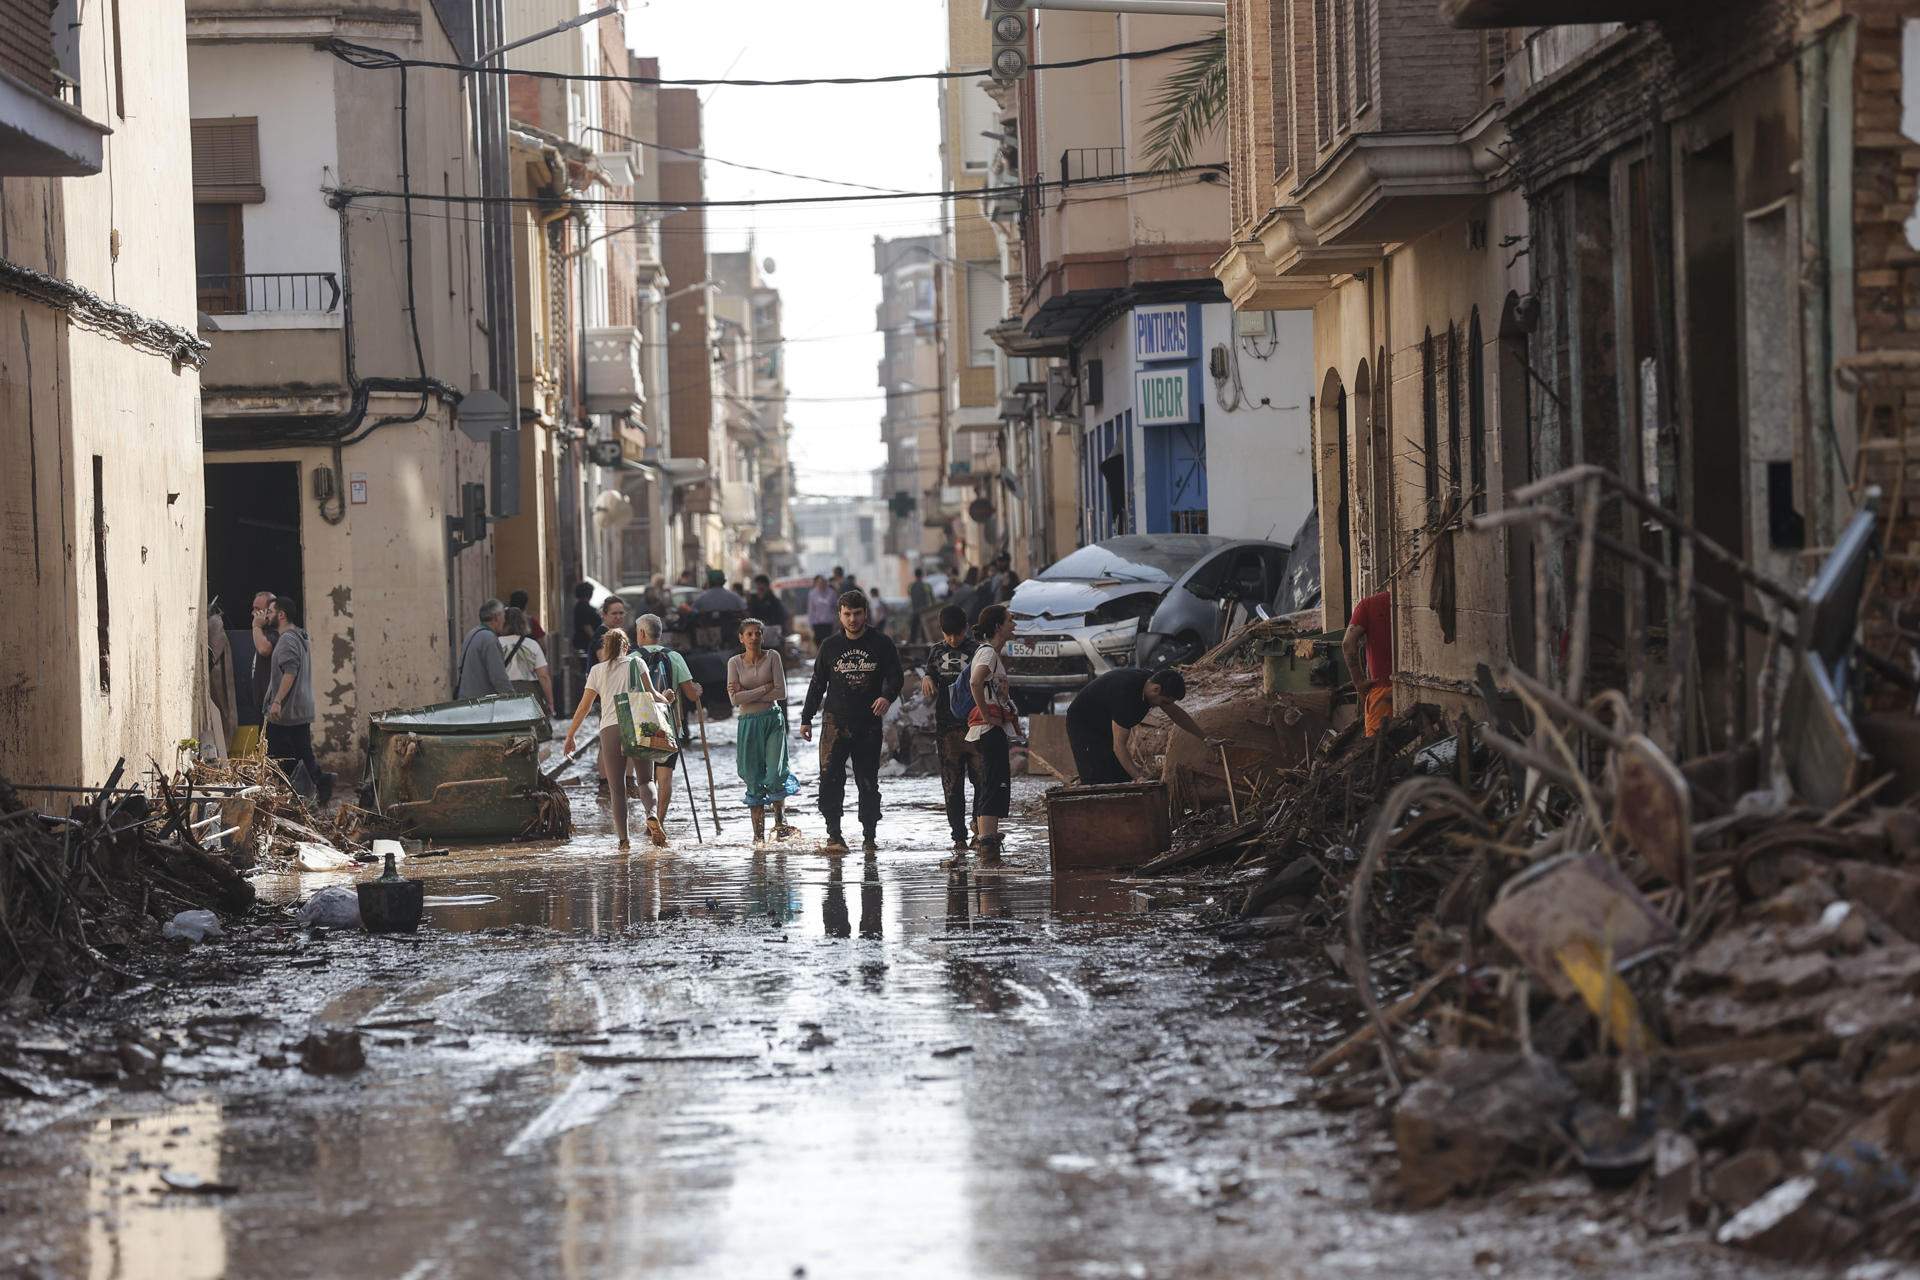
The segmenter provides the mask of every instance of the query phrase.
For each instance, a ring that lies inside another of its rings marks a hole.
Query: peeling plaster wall
[[[0,293],[0,583],[0,772],[15,781],[99,782],[123,756],[132,770],[172,762],[177,741],[193,736],[204,654],[202,497],[196,372],[108,337],[73,328],[41,304]],[[122,7],[125,117],[115,112],[107,23],[90,21],[80,28],[81,103],[111,126],[102,174],[75,179],[7,179],[0,187],[0,257],[72,280],[124,306],[190,330],[194,324],[192,259],[177,249],[192,242],[183,8],[175,1]],[[109,621],[108,688],[102,692],[93,525],[93,456],[101,456]]]
[[[1351,489],[1351,593],[1356,602],[1395,569],[1394,602],[1397,707],[1423,700],[1449,706],[1463,694],[1478,662],[1498,668],[1508,658],[1508,541],[1499,532],[1461,532],[1454,539],[1456,635],[1450,644],[1430,603],[1436,559],[1431,553],[1410,570],[1405,563],[1428,543],[1421,346],[1428,329],[1434,334],[1442,492],[1446,492],[1447,443],[1445,335],[1452,324],[1458,341],[1460,486],[1470,487],[1470,416],[1467,405],[1468,321],[1478,307],[1483,347],[1484,469],[1490,511],[1503,505],[1497,341],[1503,305],[1509,291],[1526,292],[1525,259],[1508,268],[1502,237],[1526,233],[1527,212],[1519,192],[1499,192],[1477,210],[1395,250],[1370,281],[1349,279],[1313,309],[1316,380],[1323,390],[1330,371],[1349,394],[1347,478]],[[1323,561],[1331,575],[1338,560],[1338,442],[1328,438],[1326,406],[1316,406],[1314,455],[1318,462]],[[1388,514],[1378,522],[1371,467],[1374,456],[1358,396],[1362,368],[1371,387],[1371,420],[1386,433]],[[1340,628],[1337,585],[1324,584],[1326,624]],[[1474,248],[1469,224],[1484,222],[1483,248]],[[1387,529],[1390,546],[1376,546],[1375,527]],[[1383,346],[1388,356],[1384,376],[1376,369]]]
[[[458,452],[447,444],[456,432],[445,410],[436,410],[420,423],[387,427],[347,451],[349,469],[368,474],[367,503],[348,503],[343,524],[327,524],[311,499],[303,499],[299,522],[305,584],[302,623],[310,635],[315,661],[315,751],[328,768],[350,772],[357,768],[368,718],[374,712],[435,702],[451,696],[451,659],[446,625],[447,499],[461,479],[484,479],[484,459],[448,469]],[[328,449],[300,448],[211,456],[208,463],[292,461],[300,465],[304,492],[313,467],[332,465]],[[467,607],[457,630],[463,637],[488,587],[480,580],[458,593]],[[376,402],[375,412],[410,409],[411,402]],[[477,564],[460,567],[476,580],[490,575]],[[470,550],[462,558],[473,562],[478,551]]]

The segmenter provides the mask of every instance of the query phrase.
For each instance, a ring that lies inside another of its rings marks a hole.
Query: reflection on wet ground
[[[682,804],[669,849],[618,853],[589,786],[574,792],[580,835],[560,847],[460,851],[407,868],[428,881],[431,926],[417,938],[287,937],[235,981],[128,1003],[128,1014],[171,1038],[166,1090],[0,1110],[0,1254],[32,1276],[154,1277],[1156,1277],[1740,1274],[1735,1267],[1586,1221],[1584,1183],[1521,1223],[1502,1210],[1406,1215],[1379,1210],[1348,1145],[1351,1122],[1300,1105],[1290,1067],[1312,1027],[1288,1025],[1285,968],[1242,957],[1171,913],[1128,914],[1128,887],[1105,878],[1056,887],[1047,879],[1041,823],[1018,819],[1002,866],[951,861],[933,780],[889,781],[888,813],[875,854],[820,855],[809,785],[795,811],[812,833],[802,843],[752,850],[737,794],[722,803],[723,833],[697,844]],[[304,1075],[289,1050],[310,1028],[359,1028],[369,1065],[345,1079]],[[714,726],[715,780],[731,782],[730,726]],[[309,877],[266,887],[289,897],[312,889]],[[1015,806],[1037,799],[1038,783],[1022,781]]]

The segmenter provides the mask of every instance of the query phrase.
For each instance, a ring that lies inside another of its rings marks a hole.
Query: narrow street
[[[1369,1149],[1381,1139],[1363,1112],[1328,1114],[1298,1100],[1297,1061],[1316,1024],[1300,1012],[1307,968],[1252,958],[1179,911],[1131,913],[1125,884],[1050,881],[1035,778],[1018,780],[1015,831],[1002,867],[948,866],[937,779],[888,779],[880,850],[828,858],[811,841],[755,851],[735,786],[731,724],[713,726],[724,833],[698,844],[678,799],[670,849],[618,853],[590,786],[571,789],[579,834],[559,847],[464,849],[407,868],[428,883],[429,926],[412,938],[274,930],[224,943],[232,959],[200,982],[127,993],[103,1013],[169,1042],[158,1092],[92,1091],[7,1112],[14,1140],[0,1144],[0,1254],[19,1275],[160,1278],[291,1276],[1140,1277],[1559,1275],[1753,1275],[1752,1260],[1673,1250],[1598,1221],[1584,1176],[1535,1188],[1527,1199],[1413,1215],[1382,1208],[1370,1185]],[[327,1028],[361,1032],[367,1066],[342,1077],[303,1073],[294,1045]],[[346,877],[307,875],[262,881],[263,897],[291,902]],[[811,753],[798,751],[799,820],[816,837]],[[167,1186],[182,1174],[234,1189],[206,1196]]]

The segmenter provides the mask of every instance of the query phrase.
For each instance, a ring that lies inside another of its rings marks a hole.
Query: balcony
[[[758,494],[752,485],[743,481],[723,481],[721,485],[721,516],[727,525],[744,529],[758,530],[760,523]]]
[[[102,172],[103,137],[111,131],[55,97],[0,66],[0,176],[88,176]]]
[[[332,272],[203,274],[196,278],[198,310],[212,317],[271,317],[290,322],[286,327],[306,327],[297,323],[300,318],[334,317],[337,324],[342,294],[337,275]],[[332,323],[324,322],[310,327],[332,327]],[[276,327],[269,324],[230,327]],[[217,324],[220,329],[229,327],[231,322]]]
[[[586,329],[586,407],[589,413],[640,416],[645,400],[641,368],[642,341],[640,331],[630,325]]]
[[[1456,27],[1474,29],[1649,21],[1671,16],[1674,8],[1668,0],[1440,0],[1439,12],[1443,20]]]

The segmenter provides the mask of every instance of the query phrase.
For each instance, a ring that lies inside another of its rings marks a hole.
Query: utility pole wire
[[[684,202],[654,201],[586,196],[567,197],[572,204],[616,209],[685,211],[722,208],[740,208],[868,202],[905,199],[966,200],[1093,186],[1139,179],[1158,179],[1199,173],[1204,181],[1216,181],[1229,172],[1226,163],[1212,163],[1060,180],[1046,180],[1010,186],[813,196],[754,198]],[[334,188],[326,192],[346,202],[364,199],[407,199],[454,204],[482,204],[495,203],[552,206],[553,198],[540,196],[495,197],[425,192],[414,193],[358,188]]]
[[[323,47],[357,66],[399,67],[447,70],[470,74],[519,76],[572,82],[617,83],[658,87],[780,87],[887,84],[926,80],[983,79],[995,74],[989,69],[937,71],[866,77],[801,77],[782,79],[673,78],[595,74],[471,65],[455,61],[401,58],[388,51],[335,38]],[[1030,65],[1029,71],[1064,70],[1116,62],[1127,62],[1198,49],[1221,41],[1225,36],[1220,34],[1153,48]]]

